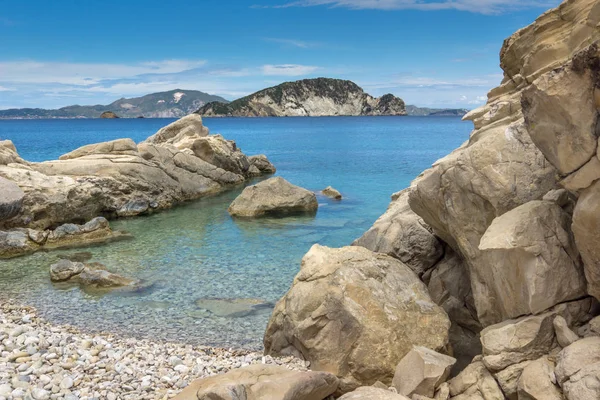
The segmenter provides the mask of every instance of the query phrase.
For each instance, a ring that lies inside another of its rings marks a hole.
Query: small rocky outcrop
[[[390,386],[398,363],[416,346],[422,346],[442,352],[447,345],[450,323],[445,312],[431,301],[425,286],[408,266],[389,256],[375,253],[361,247],[350,247],[335,249],[314,245],[303,259],[300,272],[296,277],[289,292],[277,304],[267,327],[264,342],[266,353],[272,355],[292,355],[310,361],[312,370],[332,372],[340,378],[339,393],[345,393],[366,385],[372,385],[378,380]]]
[[[197,380],[193,382],[178,395],[173,400],[193,400],[204,399],[237,400],[264,399],[275,400],[322,400],[334,393],[338,385],[338,379],[333,375],[327,372],[295,371],[280,366],[266,365],[253,365],[234,370],[227,373]]]
[[[37,251],[79,247],[125,239],[132,237],[125,232],[115,231],[111,229],[107,220],[102,217],[97,217],[83,225],[71,224],[65,224],[60,226],[53,230],[39,230],[24,228],[18,228],[7,231],[0,231],[0,258],[10,258],[29,254]]]
[[[229,103],[217,102],[208,103],[195,112],[205,117],[223,117],[227,116],[244,117],[318,116],[349,116],[372,115],[406,115],[406,109],[404,101],[391,94],[375,98],[364,92],[362,88],[350,81],[326,78],[315,78],[283,83],[277,86],[265,89]]]
[[[415,395],[420,395],[432,398],[439,386],[446,381],[450,374],[452,366],[456,363],[456,359],[447,355],[441,354],[424,347],[415,346],[400,362],[397,366],[392,385],[400,394],[411,397]]]
[[[135,280],[120,275],[109,272],[104,265],[97,263],[89,263],[85,264],[80,262],[74,262],[64,259],[50,266],[50,279],[54,282],[70,282],[77,283],[85,287],[101,289],[105,289],[131,286],[139,282]]]
[[[392,200],[387,210],[362,237],[352,243],[356,246],[361,246],[373,251],[387,254],[400,260],[410,267],[417,274],[421,276],[438,262],[444,256],[444,248],[442,243],[433,233],[431,228],[425,224],[421,218],[411,210],[408,201],[410,188],[393,195]]]
[[[342,199],[342,195],[339,191],[334,188],[330,186],[329,186],[321,191],[321,193],[325,196],[332,198],[336,200],[340,200]]]
[[[99,118],[104,119],[118,119],[119,117],[118,115],[111,111],[106,111],[102,113]]]
[[[210,135],[200,116],[193,114],[175,122],[160,130],[145,141],[137,145],[129,139],[121,139],[82,147],[62,156],[58,160],[39,163],[29,163],[19,157],[13,144],[9,141],[0,142],[0,177],[13,182],[24,192],[20,208],[16,211],[10,211],[0,223],[4,228],[23,227],[43,230],[66,223],[86,221],[100,215],[109,217],[132,216],[143,214],[170,207],[178,203],[216,193],[259,175],[271,173],[275,169],[263,155],[251,160],[231,141],[225,140],[221,135]],[[5,209],[16,210],[17,202],[9,202]],[[0,196],[0,212],[3,201]]]
[[[282,216],[301,213],[315,213],[318,207],[318,203],[314,193],[292,184],[280,177],[274,177],[244,189],[242,193],[232,202],[228,209],[229,213],[233,216],[238,217]]]

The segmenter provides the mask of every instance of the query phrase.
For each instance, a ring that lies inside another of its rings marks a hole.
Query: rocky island
[[[374,115],[406,115],[405,102],[391,94],[376,98],[366,93],[357,85],[351,81],[327,78],[316,78],[284,83],[252,94],[229,103],[215,102],[208,103],[195,112],[206,117],[272,117],[295,116],[351,116]]]
[[[393,195],[388,211],[352,246],[333,249],[315,244],[305,256],[288,293],[276,305],[264,335],[265,355],[115,338],[109,335],[91,336],[69,328],[52,326],[37,317],[34,310],[11,304],[0,304],[0,399],[131,399],[322,400],[327,399],[364,400],[591,400],[600,398],[600,212],[600,167],[598,129],[600,86],[600,3],[594,0],[567,0],[506,40],[500,54],[505,79],[489,93],[486,105],[465,115],[475,128],[467,142],[417,177],[410,187]],[[84,147],[51,162],[31,164],[21,159],[10,142],[0,145],[0,175],[18,187],[0,193],[0,213],[4,229],[48,229],[61,222],[75,222],[103,215],[110,217],[137,215],[210,193],[275,169],[264,157],[248,158],[231,142],[207,132],[199,115],[191,115],[165,128],[138,145],[128,139]],[[235,109],[243,113],[285,112],[275,103],[269,109],[257,100]],[[288,110],[309,111],[295,103]]]

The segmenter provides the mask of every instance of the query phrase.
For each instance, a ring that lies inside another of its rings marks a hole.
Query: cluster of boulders
[[[64,223],[83,223],[100,215],[110,218],[139,215],[170,207],[174,204],[212,194],[260,175],[274,173],[275,169],[265,156],[246,157],[233,141],[226,140],[220,135],[210,135],[198,114],[192,114],[169,125],[138,145],[130,139],[120,139],[104,143],[88,145],[61,156],[59,160],[36,163],[31,163],[21,159],[11,141],[0,141],[0,229],[19,227],[42,229],[53,228]]]
[[[110,228],[109,223],[104,217],[97,217],[82,225],[79,225],[70,223],[64,224],[54,229],[39,230],[28,228],[16,228],[6,231],[0,231],[0,258],[10,258],[33,253],[37,251],[44,250],[60,249],[92,245],[100,243],[105,243],[117,240],[127,239],[131,237],[128,233],[119,231],[114,231]]]
[[[344,399],[529,400],[600,400],[600,323],[598,301],[600,290],[600,160],[598,133],[600,104],[600,4],[595,0],[567,0],[506,40],[500,54],[505,76],[501,86],[490,91],[487,105],[466,115],[476,126],[468,142],[421,174],[408,189],[395,195],[389,209],[353,247],[330,249],[316,245],[307,253],[289,292],[277,304],[264,336],[265,352],[271,355],[292,355],[309,362],[312,370],[334,374],[338,380],[334,394]],[[326,398],[320,393],[311,397],[290,392],[269,398]],[[234,386],[212,386],[213,394]],[[227,393],[247,393],[245,385]],[[233,394],[227,398],[253,398]]]

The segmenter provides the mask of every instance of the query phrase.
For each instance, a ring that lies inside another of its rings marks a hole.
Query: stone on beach
[[[305,189],[292,184],[280,177],[274,177],[244,189],[242,193],[230,204],[228,211],[232,216],[245,217],[282,216],[301,213],[316,213],[318,207],[318,203],[315,194]]]
[[[59,282],[70,281],[75,282],[87,287],[102,288],[111,288],[127,286],[132,286],[137,281],[107,271],[104,265],[97,263],[89,263],[85,264],[80,262],[74,262],[64,259],[50,266],[50,277],[53,282]]]
[[[338,379],[333,375],[327,372],[297,371],[292,371],[284,367],[263,365],[254,365],[232,371],[228,373],[198,380],[193,382],[174,399],[179,400],[215,399],[224,400],[248,400],[252,399],[285,400],[322,400],[334,393],[338,385]]]

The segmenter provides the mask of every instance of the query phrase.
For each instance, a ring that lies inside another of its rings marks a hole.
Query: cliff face
[[[356,244],[391,256],[405,263],[427,286],[431,300],[444,308],[451,322],[448,353],[456,356],[459,375],[445,384],[435,383],[427,396],[448,399],[556,399],[579,400],[600,398],[600,318],[597,313],[600,296],[600,120],[600,2],[596,0],[567,0],[506,40],[500,52],[504,78],[500,86],[489,92],[487,105],[464,116],[476,127],[467,142],[417,177],[409,189],[394,196],[390,208]],[[335,332],[322,329],[326,321],[337,315],[335,310],[320,306],[318,293],[304,292],[305,300],[293,296],[303,275],[301,271],[288,294],[279,303],[268,327],[264,345],[270,354],[298,354],[317,366],[331,358],[327,350],[316,355],[301,331],[308,330],[320,346],[346,332],[346,327]],[[399,361],[393,382],[410,374],[410,380],[425,385],[428,377],[411,367],[403,369],[411,355]],[[372,385],[377,379],[389,386],[389,371],[379,359],[380,372],[360,380],[359,385]],[[383,335],[370,341],[381,341],[393,347],[399,344]],[[357,301],[349,294],[339,295],[340,303]],[[347,352],[348,365],[357,368],[352,351]],[[298,320],[304,311],[314,309],[310,317]],[[402,385],[395,387],[402,395],[411,396],[414,392],[402,392]],[[413,332],[414,326],[404,326],[403,332]],[[465,367],[461,360],[473,361]]]
[[[403,100],[389,94],[379,98],[375,98],[364,92],[362,88],[350,81],[324,78],[316,78],[284,83],[277,86],[265,89],[227,104],[216,102],[208,103],[196,112],[203,116],[267,117],[292,116],[348,116],[371,115],[406,115],[405,105]]]

